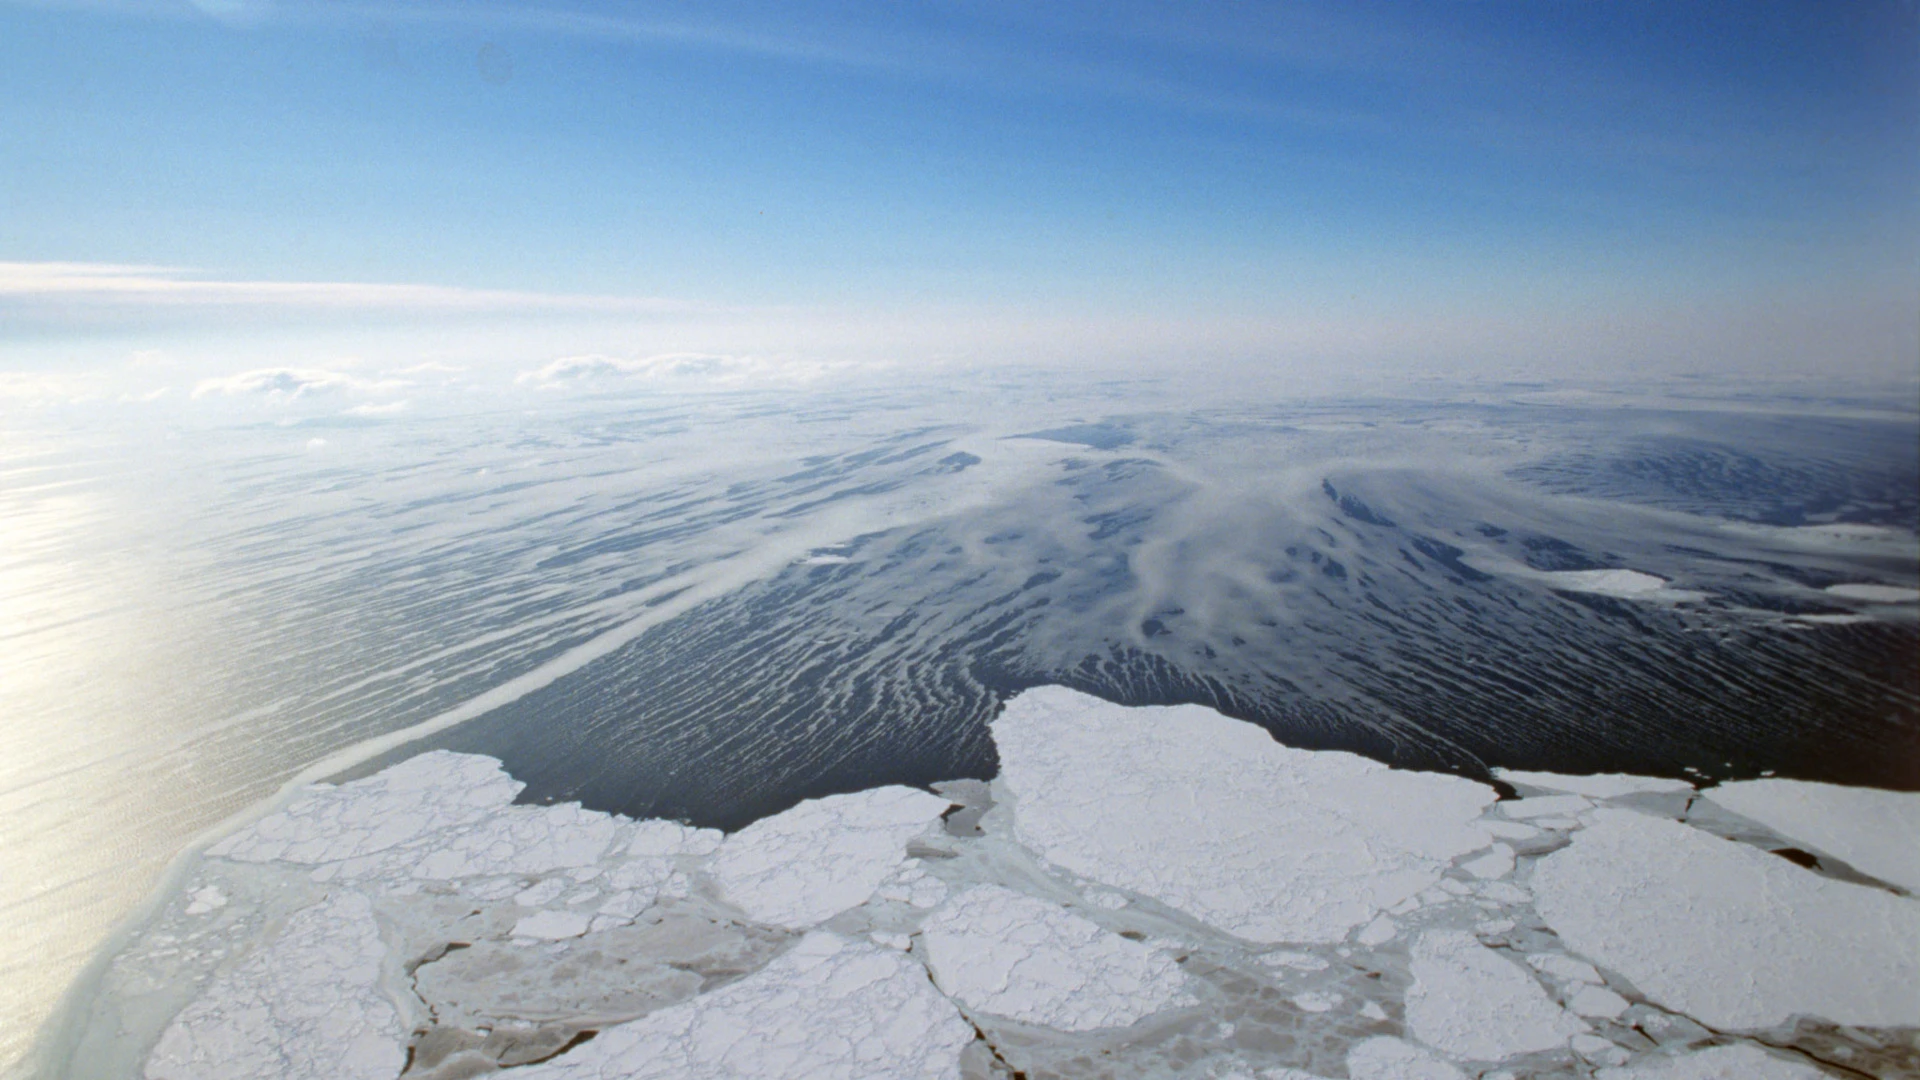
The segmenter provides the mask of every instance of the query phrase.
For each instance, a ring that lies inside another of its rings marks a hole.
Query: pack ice
[[[992,726],[1003,770],[995,780],[863,791],[809,801],[731,834],[562,806],[514,805],[520,786],[491,758],[434,751],[345,785],[315,785],[208,848],[76,997],[44,1042],[46,1076],[124,1080],[451,1080],[509,1070],[519,1080],[650,1078],[846,1078],[1169,1077],[1390,1080],[1559,1076],[1638,1078],[1920,1076],[1920,911],[1908,838],[1920,796],[1760,781],[1707,792],[1661,778],[1505,773],[1519,799],[1459,777],[1394,770],[1351,754],[1290,749],[1257,728],[1196,706],[1126,708],[1051,686],[1019,694]]]

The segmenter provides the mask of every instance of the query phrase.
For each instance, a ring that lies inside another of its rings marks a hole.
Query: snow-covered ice
[[[1598,799],[1606,799],[1635,793],[1672,793],[1692,790],[1694,785],[1682,780],[1639,776],[1619,773],[1578,775],[1499,768],[1493,771],[1497,777],[1510,783]]]
[[[1800,1013],[1849,1025],[1920,1026],[1920,904],[1884,891],[1821,877],[1772,854],[1680,824],[1625,810],[1601,809],[1567,848],[1542,858],[1530,880],[1541,916],[1575,951],[1629,979],[1648,996],[1711,1027],[1736,1030],[1766,1029]]]
[[[1670,1057],[1658,1057],[1628,1066],[1602,1069],[1596,1074],[1599,1080],[1827,1080],[1827,1074],[1807,1063],[1789,1060],[1748,1045],[1720,1046]]]
[[[1466,1080],[1467,1074],[1459,1068],[1427,1050],[1400,1039],[1385,1036],[1368,1039],[1356,1045],[1347,1057],[1347,1069],[1352,1080]]]
[[[1055,904],[998,886],[982,884],[952,897],[923,924],[922,939],[936,984],[969,1008],[1069,1032],[1125,1026],[1165,1008],[1193,1001],[1182,992],[1186,979],[1170,956],[1105,930]]]
[[[694,1077],[715,1080],[958,1080],[960,1051],[975,1038],[972,1028],[928,981],[924,970],[896,952],[816,931],[757,973],[707,994],[612,1029],[551,1063],[525,1067],[518,1080],[687,1080]]]
[[[948,800],[909,788],[895,786],[807,801],[729,836],[713,860],[712,872],[725,897],[758,920],[794,929],[815,925],[841,911],[864,902],[906,859],[905,845],[952,805]]]
[[[1405,998],[1408,1023],[1419,1040],[1456,1058],[1495,1062],[1519,1054],[1564,1046],[1572,1036],[1586,1031],[1588,1026],[1553,1003],[1533,976],[1511,960],[1482,945],[1473,935],[1458,931],[1431,931],[1421,934],[1413,945],[1411,969],[1415,982]]]
[[[170,1023],[147,1060],[144,1075],[151,1080],[391,1080],[405,1063],[405,1022],[387,998],[381,985],[382,961],[387,952],[366,896],[342,891],[294,913],[280,934],[266,947],[221,976]]]
[[[1144,894],[1231,933],[1258,942],[1332,942],[1438,880],[1452,858],[1487,846],[1491,837],[1474,822],[1495,796],[1486,786],[1443,775],[1396,771],[1352,754],[1295,750],[1275,742],[1265,731],[1197,706],[1124,708],[1058,687],[1031,689],[1009,703],[991,728],[1002,760],[1001,780],[1016,800],[1015,836],[1038,854],[1077,874]]]
[[[1784,779],[1770,778],[1722,784],[1705,792],[1707,800],[1757,822],[1805,846],[1839,858],[1860,872],[1920,893],[1920,793],[1890,791]]]
[[[732,834],[558,806],[513,805],[520,786],[490,758],[434,752],[347,784],[314,786],[208,849],[109,964],[74,1045],[88,1080],[256,1080],[305,1077],[452,1080],[509,1067],[528,1080],[619,1080],[634,1077],[1041,1077],[1090,1075],[1421,1080],[1572,1074],[1615,1080],[1808,1079],[1790,1050],[1830,1052],[1887,1075],[1920,1074],[1920,900],[1831,877],[1685,822],[1691,785],[1649,777],[1503,773],[1530,797],[1496,802],[1492,787],[1454,777],[1392,770],[1348,754],[1288,749],[1259,729],[1199,708],[1124,708],[1054,687],[1016,697],[993,727],[1003,773],[956,796],[980,808],[960,830],[940,821],[949,799],[900,786],[810,800]],[[1904,885],[1896,843],[1913,796],[1762,780],[1710,790],[1712,803],[1859,871]]]

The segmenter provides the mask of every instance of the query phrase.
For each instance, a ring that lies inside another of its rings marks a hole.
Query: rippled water
[[[1844,581],[1914,586],[1920,481],[1915,419],[1842,401],[1598,405],[1507,389],[1422,401],[1308,399],[1186,404],[1176,388],[1030,382],[961,393],[909,390],[543,400],[540,411],[469,406],[388,422],[313,415],[266,425],[62,416],[11,426],[0,444],[0,690],[10,719],[0,735],[0,1062],[15,1055],[60,988],[187,840],[302,772],[357,773],[432,745],[494,753],[542,799],[734,826],[813,794],[993,772],[986,722],[1010,692],[1058,681],[1129,703],[1199,701],[1260,723],[1294,745],[1353,748],[1399,764],[1480,774],[1489,766],[1742,776],[1761,773],[1920,788],[1920,634],[1912,605],[1866,605],[1820,591]],[[1705,597],[1687,603],[1590,595],[1557,587],[1551,572],[1616,567],[1651,573]]]

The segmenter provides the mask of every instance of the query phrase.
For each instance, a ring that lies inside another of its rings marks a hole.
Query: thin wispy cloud
[[[290,402],[314,396],[351,393],[378,394],[397,392],[412,385],[404,380],[363,378],[341,371],[286,367],[269,367],[240,372],[232,375],[201,380],[194,388],[191,396],[196,399],[214,396],[263,398],[271,402]]]
[[[639,357],[623,357],[593,354],[562,357],[517,375],[515,383],[542,389],[577,387],[613,380],[660,383],[676,386],[733,387],[771,383],[809,383],[867,365],[813,359],[679,352]]]
[[[698,305],[676,300],[648,297],[566,294],[408,283],[230,280],[201,277],[175,267],[73,262],[0,262],[0,302],[11,308],[78,305],[131,308],[279,308],[327,311],[386,311],[404,313],[584,313],[637,314],[693,311]]]

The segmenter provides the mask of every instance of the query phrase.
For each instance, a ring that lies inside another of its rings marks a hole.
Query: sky
[[[333,2],[329,0],[0,0],[0,383],[37,388],[49,377],[107,376],[182,392],[255,371],[355,372],[364,381],[425,365],[526,376],[558,365],[630,374],[688,354],[739,370],[819,372],[843,364],[1275,365],[1559,373],[1640,370],[1909,376],[1920,369],[1920,9],[1910,2],[1845,4],[1006,4]]]

